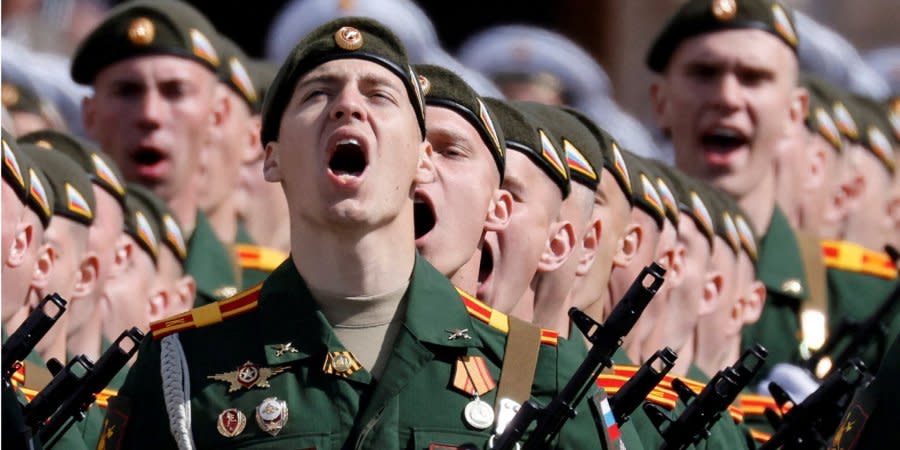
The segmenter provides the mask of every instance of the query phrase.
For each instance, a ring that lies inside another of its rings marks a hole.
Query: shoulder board
[[[96,405],[104,409],[106,409],[108,405],[109,398],[118,395],[118,391],[113,389],[105,388],[101,392],[97,394],[95,401]]]
[[[857,244],[845,241],[825,240],[822,244],[822,252],[825,264],[829,268],[852,272],[861,273],[887,279],[896,279],[898,275],[897,267],[888,255],[884,253],[867,249]]]
[[[254,269],[266,272],[272,272],[282,263],[288,258],[288,254],[279,250],[271,248],[248,244],[236,244],[234,247],[239,265],[243,269]]]
[[[155,341],[171,334],[191,329],[201,328],[210,325],[238,316],[256,309],[262,284],[261,283],[232,297],[208,304],[174,316],[153,323],[149,326]]]
[[[763,444],[767,442],[771,439],[772,435],[768,433],[751,428],[749,428],[752,438],[758,443]]]
[[[501,312],[495,310],[459,288],[456,289],[459,294],[470,315],[475,318],[504,333],[508,333],[509,329],[509,323],[507,315]],[[553,330],[541,329],[541,340],[542,344],[553,346],[557,346],[559,333]]]
[[[626,377],[612,373],[601,373],[596,380],[596,385],[604,389],[608,395],[615,395],[627,381],[629,377]],[[661,405],[669,410],[674,410],[678,399],[677,395],[673,392],[658,388],[654,388],[646,397],[646,401]]]

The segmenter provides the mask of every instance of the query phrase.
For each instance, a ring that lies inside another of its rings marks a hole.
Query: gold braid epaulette
[[[856,272],[892,280],[897,278],[898,270],[893,260],[885,253],[868,249],[852,242],[831,240],[824,240],[821,244],[823,257],[826,267],[851,272]]]
[[[230,318],[238,316],[257,308],[262,282],[254,287],[226,299],[220,300],[156,322],[151,323],[150,328],[154,340],[158,340],[166,336],[186,330],[199,328],[218,323]]]
[[[507,315],[490,307],[464,291],[458,288],[457,290],[470,315],[475,318],[504,333],[509,333],[509,321]],[[541,340],[542,344],[553,346],[557,346],[559,333],[557,331],[546,329],[541,329]]]
[[[249,244],[235,244],[234,248],[237,258],[239,264],[242,269],[254,269],[266,272],[272,272],[282,263],[288,258],[288,254],[280,250],[266,247]]]

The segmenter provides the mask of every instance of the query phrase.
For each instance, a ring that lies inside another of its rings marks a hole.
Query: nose
[[[727,73],[719,78],[719,83],[717,84],[714,97],[716,105],[724,109],[731,110],[738,108],[740,104],[742,96],[742,88],[740,82],[734,74]]]
[[[164,107],[165,109],[164,100],[155,90],[147,90],[142,96],[138,108],[138,123],[141,128],[148,129],[154,129],[159,128],[162,122]]]
[[[346,86],[340,92],[336,98],[330,114],[330,118],[337,121],[344,120],[353,120],[362,121],[366,119],[366,111],[363,105],[363,97],[358,91],[351,86]]]

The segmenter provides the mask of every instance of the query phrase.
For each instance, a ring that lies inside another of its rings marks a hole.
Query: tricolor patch
[[[772,4],[772,10],[775,29],[783,38],[793,46],[797,46],[798,40],[791,21],[788,16],[787,12],[778,3]]]
[[[491,118],[488,110],[485,104],[479,99],[477,99],[479,107],[479,118],[483,126],[488,133],[493,144],[501,157],[503,157],[505,146],[499,142],[495,126]]]
[[[620,150],[614,141],[612,144],[612,150],[614,157],[614,167],[621,181],[624,183],[627,190],[626,196],[630,197],[632,192],[632,187],[628,173],[628,169]]]
[[[892,126],[895,135],[897,140],[900,140],[900,97],[892,99],[889,106],[889,120]]]
[[[191,29],[189,33],[191,38],[193,53],[198,57],[208,62],[218,68],[220,62],[218,55],[214,48],[208,39],[203,33],[196,29]]]
[[[692,211],[693,215],[701,224],[707,236],[713,236],[714,234],[713,222],[710,214],[704,202],[696,192],[692,191],[690,194]]]
[[[880,129],[870,126],[867,131],[868,140],[870,148],[883,163],[893,170],[895,164],[894,159],[894,154],[893,149],[888,139]]]
[[[749,225],[743,217],[739,215],[735,217],[735,222],[742,245],[747,252],[749,253],[752,259],[756,260],[758,256],[755,236]]]
[[[563,146],[566,153],[567,163],[570,169],[583,175],[594,181],[598,180],[596,172],[591,165],[576,146],[566,139],[563,139]]]
[[[644,200],[654,208],[661,216],[665,217],[665,212],[662,200],[653,184],[645,174],[641,173],[640,178],[644,193]]]
[[[414,89],[416,96],[417,103],[420,108],[420,111],[425,112],[425,98],[426,93],[422,90],[422,86],[419,82],[419,79],[414,70],[409,65],[408,69],[411,83]]]
[[[187,255],[186,245],[180,228],[172,216],[166,214],[163,218],[163,223],[165,230],[166,239],[176,250],[177,255],[180,259],[184,259]]]
[[[567,173],[558,153],[550,139],[543,130],[539,130],[538,129],[542,148],[542,154],[545,160],[547,160],[556,170],[562,176],[567,179]]]
[[[830,142],[834,146],[840,150],[841,145],[841,139],[839,130],[829,114],[821,107],[816,109],[815,114],[818,132]]]
[[[740,251],[741,244],[739,235],[734,221],[731,215],[727,212],[723,212],[723,221],[725,228],[725,233],[729,244],[736,253]]]
[[[95,172],[97,176],[108,184],[117,192],[124,196],[125,190],[121,182],[112,170],[100,156],[96,154],[92,154],[91,157],[95,168]]]
[[[43,210],[46,217],[50,217],[52,213],[49,206],[49,202],[46,190],[37,174],[35,173],[34,169],[30,169],[30,191],[31,197],[40,207]]]
[[[10,171],[23,189],[25,188],[25,184],[18,161],[11,149],[4,139],[2,142],[4,164]]]
[[[250,77],[243,64],[236,58],[231,58],[229,62],[229,70],[231,74],[231,81],[242,93],[247,100],[251,103],[255,103],[257,100],[257,94]]]
[[[144,243],[150,250],[155,258],[158,254],[158,241],[145,215],[140,210],[135,213],[135,221],[137,234]]]
[[[597,417],[601,430],[607,441],[606,448],[613,449],[617,449],[621,448],[621,437],[617,422],[609,403],[607,393],[601,390],[591,396],[590,401]]]
[[[65,184],[67,203],[67,209],[72,212],[84,217],[89,220],[93,220],[93,215],[92,210],[83,196],[75,187],[68,183]]]
[[[834,119],[837,127],[843,134],[851,139],[857,139],[859,135],[858,128],[855,122],[843,103],[839,102],[835,102],[833,106]]]
[[[675,197],[671,190],[668,186],[666,182],[661,178],[657,178],[657,189],[662,199],[663,203],[668,210],[677,218],[679,211]]]

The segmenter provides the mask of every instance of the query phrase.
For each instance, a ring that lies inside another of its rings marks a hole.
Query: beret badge
[[[711,7],[712,14],[717,20],[726,21],[733,19],[737,13],[737,5],[736,0],[713,0]]]
[[[344,50],[353,51],[360,49],[364,44],[362,33],[356,28],[348,26],[343,26],[335,32],[334,38],[337,45]]]
[[[140,17],[133,20],[129,25],[127,32],[127,36],[132,43],[139,46],[146,46],[153,42],[155,35],[155,28],[152,21],[145,17]]]

